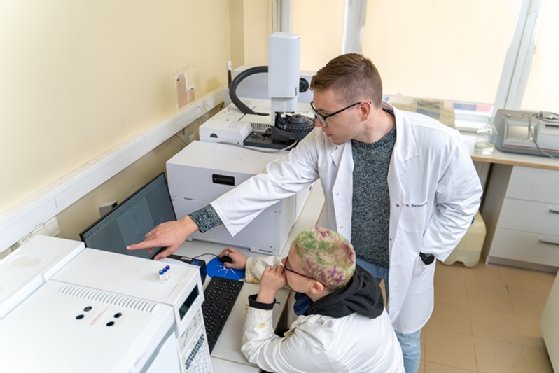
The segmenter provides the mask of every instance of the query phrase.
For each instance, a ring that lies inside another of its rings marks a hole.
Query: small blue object
[[[216,257],[209,261],[207,265],[207,273],[209,277],[220,277],[235,280],[239,280],[245,278],[245,271],[243,270],[234,269],[226,268],[223,264],[220,259]]]
[[[159,271],[159,277],[160,281],[164,281],[168,279],[169,278],[169,274],[167,273],[170,269],[170,267],[168,264],[161,269]]]

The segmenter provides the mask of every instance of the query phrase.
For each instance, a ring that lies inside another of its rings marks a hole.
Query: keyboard
[[[219,277],[212,277],[204,291],[204,301],[202,305],[202,309],[207,338],[210,352],[212,351],[226,322],[244,283],[243,281],[232,280]]]

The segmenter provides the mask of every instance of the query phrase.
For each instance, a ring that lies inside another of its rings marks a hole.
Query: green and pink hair
[[[311,230],[300,233],[295,239],[293,243],[296,253],[299,258],[303,268],[310,276],[332,290],[346,286],[355,271],[356,261],[356,255],[353,247],[346,239],[336,232],[322,227],[317,226]]]

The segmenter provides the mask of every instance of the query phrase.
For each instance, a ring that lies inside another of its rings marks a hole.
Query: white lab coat
[[[283,338],[274,334],[272,324],[272,311],[253,308],[249,307],[244,327],[241,350],[248,361],[268,371],[288,373],[330,372],[337,373],[404,373],[403,358],[399,343],[386,311],[374,319],[355,314],[337,318],[315,314],[297,317]]]
[[[403,358],[399,342],[394,332],[388,315],[385,311],[375,319],[355,314],[337,318],[316,314],[305,316],[297,316],[283,338],[274,334],[272,311],[253,308],[249,307],[244,325],[241,350],[249,361],[268,371],[281,372],[316,372],[355,373],[359,372],[374,373],[404,373]],[[281,257],[263,257],[261,258],[248,258],[246,265],[246,281],[258,282],[266,266],[280,263]]]
[[[419,252],[430,253],[440,260],[445,260],[465,233],[479,207],[481,192],[481,185],[467,149],[461,140],[458,132],[424,115],[393,109],[396,120],[396,140],[387,179],[391,204],[389,235],[390,267],[389,278],[390,284],[389,313],[395,330],[402,333],[412,333],[422,328],[428,320],[432,312],[434,299],[433,288],[434,265],[425,266],[418,256]],[[351,241],[351,227],[353,172],[352,148],[350,142],[336,146],[322,132],[321,128],[315,128],[290,154],[287,160],[273,162],[268,165],[266,173],[252,177],[236,188],[218,198],[212,205],[231,234],[235,235],[264,209],[282,199],[290,196],[308,186],[317,179],[321,180],[325,198],[325,206],[319,224],[337,231]]]

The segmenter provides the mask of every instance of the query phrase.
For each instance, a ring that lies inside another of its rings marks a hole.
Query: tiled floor
[[[473,268],[466,268],[459,264],[447,266],[438,262],[435,277],[435,308],[432,316],[422,333],[422,359],[420,373],[465,373],[472,372],[495,373],[540,373],[553,372],[540,332],[539,319],[556,275],[493,265],[479,265]]]

